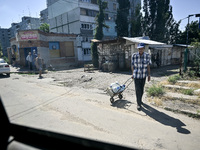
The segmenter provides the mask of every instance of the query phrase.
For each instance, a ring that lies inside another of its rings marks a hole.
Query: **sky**
[[[24,16],[30,16],[35,18],[35,17],[39,18],[40,16],[40,11],[44,10],[46,7],[47,9],[46,0],[0,0],[0,24],[1,28],[10,28],[12,23],[14,22],[17,23],[21,22],[21,18]]]
[[[11,27],[11,23],[15,22],[16,23],[21,22],[21,18],[24,16],[39,17],[40,13],[40,11],[45,9],[46,8],[47,8],[46,4],[46,0],[0,0],[0,24],[1,28],[7,28]],[[173,9],[172,10],[174,18],[177,22],[181,19],[185,18],[189,15],[194,14],[200,14],[200,0],[170,0],[170,4],[171,4]],[[180,29],[183,30],[184,30],[186,25],[187,25],[188,19],[183,19],[180,25]],[[194,16],[190,17],[190,22],[193,21],[199,20],[199,18],[198,18]]]

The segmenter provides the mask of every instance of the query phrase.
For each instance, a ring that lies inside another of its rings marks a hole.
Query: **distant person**
[[[36,72],[37,67],[36,66],[36,61],[37,55],[35,49],[33,51],[33,68]]]
[[[37,68],[39,71],[39,78],[42,78],[42,70],[43,64],[43,60],[40,55],[41,54],[38,54],[36,60],[36,64]]]
[[[34,70],[32,68],[32,56],[30,51],[28,55],[26,58],[27,62],[28,62],[29,68],[30,70]]]
[[[15,58],[15,53],[13,52],[11,57],[12,59],[12,66],[15,66],[16,56]]]
[[[144,91],[144,87],[147,75],[148,77],[148,83],[150,80],[150,67],[151,59],[149,54],[145,52],[144,53],[145,45],[144,43],[139,43],[137,47],[138,51],[139,52],[133,53],[132,58],[132,78],[134,79],[136,95],[137,103],[137,108],[140,112],[141,108],[142,103],[143,105],[142,98]]]
[[[160,66],[159,53],[157,53],[156,57],[156,61],[157,67],[161,67]]]

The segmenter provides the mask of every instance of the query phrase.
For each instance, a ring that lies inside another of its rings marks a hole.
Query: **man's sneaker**
[[[141,106],[137,105],[137,110],[140,111],[141,111]]]

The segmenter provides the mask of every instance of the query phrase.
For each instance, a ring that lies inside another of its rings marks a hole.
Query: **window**
[[[83,15],[87,15],[86,10],[86,9],[81,8],[80,10],[80,14]]]
[[[61,57],[74,57],[75,53],[74,55],[74,42],[70,41],[64,41],[66,42],[61,42],[60,46],[61,45],[60,51],[61,49],[60,54],[61,52]]]
[[[83,51],[84,55],[90,55],[91,53],[91,49],[89,48],[84,48]]]
[[[49,42],[49,49],[50,57],[52,58],[56,57],[60,57],[60,46],[59,42]]]
[[[88,9],[82,8],[81,7],[80,14],[80,15],[91,16],[92,17],[96,17],[96,16],[98,12],[98,11]]]
[[[108,14],[105,14],[105,20],[109,20]]]
[[[81,29],[92,30],[93,30],[92,24],[88,24],[82,23],[81,25]]]
[[[117,6],[116,3],[113,3],[113,10],[117,10]]]
[[[91,0],[80,0],[78,1],[84,2],[91,3]]]
[[[49,42],[49,49],[52,50],[58,50],[59,48],[59,42]]]
[[[91,0],[92,5],[93,4],[97,4],[97,0]]]

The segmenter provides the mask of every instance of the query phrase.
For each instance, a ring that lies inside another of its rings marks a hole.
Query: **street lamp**
[[[188,15],[188,17],[186,18],[188,18],[187,31],[187,38],[186,43],[188,46],[189,33],[189,27],[190,29],[189,25],[189,21],[190,17],[194,16],[195,15],[195,17],[200,17],[200,14],[191,14],[192,15]]]

